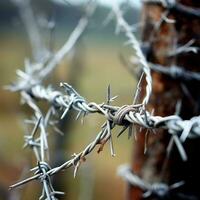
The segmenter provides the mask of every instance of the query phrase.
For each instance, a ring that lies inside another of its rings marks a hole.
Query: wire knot
[[[125,117],[128,113],[129,115],[129,112],[138,112],[139,108],[137,105],[125,105],[121,107],[120,107],[117,112],[113,114],[109,113],[109,117],[115,124],[120,125],[124,125],[128,123],[129,123],[126,119],[125,121]]]
[[[24,148],[28,146],[30,146],[32,148],[36,147],[40,147],[39,141],[38,143],[36,140],[32,137],[34,136],[24,136],[25,140]]]
[[[73,106],[74,109],[79,110],[81,109],[78,104],[81,103],[81,105],[84,101],[85,103],[85,100],[72,86],[66,83],[60,83],[61,88],[62,87],[64,87],[65,90],[70,97],[70,101],[69,106]]]
[[[35,172],[35,174],[42,174],[38,177],[41,181],[41,182],[45,180],[49,181],[50,175],[49,177],[48,171],[52,168],[45,162],[38,162],[38,166],[33,169]]]
[[[162,199],[164,196],[165,198],[167,194],[168,196],[169,190],[170,190],[168,185],[164,183],[153,183],[151,189],[144,193],[143,196],[145,198],[152,196],[152,195],[158,197]]]

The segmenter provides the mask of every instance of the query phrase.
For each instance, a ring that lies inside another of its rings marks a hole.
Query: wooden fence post
[[[173,65],[180,66],[185,69],[191,71],[200,71],[199,65],[200,57],[199,49],[196,53],[191,52],[182,52],[177,49],[192,40],[193,42],[192,46],[200,47],[200,22],[199,17],[193,11],[199,11],[200,1],[194,0],[176,0],[176,4],[169,4],[168,10],[161,4],[154,1],[149,1],[144,4],[142,14],[142,20],[144,23],[142,40],[147,48],[145,52],[147,52],[146,56],[149,62],[162,65],[167,67]],[[146,130],[138,131],[137,136],[137,141],[134,141],[134,146],[132,163],[131,167],[134,172],[145,180],[151,183],[158,182],[168,183],[169,185],[179,181],[185,181],[185,184],[179,189],[176,197],[169,197],[163,199],[192,199],[190,200],[200,199],[200,190],[199,186],[200,176],[200,163],[197,158],[200,154],[200,139],[187,139],[183,145],[188,157],[187,162],[182,161],[175,144],[169,157],[167,157],[167,147],[171,136],[162,130],[156,130],[156,134],[148,134],[147,151],[144,155],[145,141],[145,136]],[[181,106],[179,115],[184,119],[189,119],[193,116],[200,114],[200,83],[197,81],[186,81],[175,79],[169,76],[153,71],[152,70],[153,86],[153,90],[150,102],[147,108],[150,110],[154,109],[154,115],[165,116],[175,114],[177,102],[181,100]],[[133,186],[129,185],[126,199],[131,200],[139,200],[143,199],[142,194],[142,190]],[[142,90],[141,99],[145,93]],[[147,199],[157,199],[159,198],[151,197]],[[142,83],[143,90],[146,83]]]

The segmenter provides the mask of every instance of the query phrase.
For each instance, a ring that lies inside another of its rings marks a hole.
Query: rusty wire
[[[75,177],[77,170],[80,165],[85,159],[86,155],[92,152],[94,148],[98,145],[100,145],[98,152],[100,152],[107,141],[110,140],[112,145],[111,130],[117,125],[123,126],[122,132],[119,133],[119,135],[123,133],[131,124],[136,124],[141,126],[145,128],[151,129],[162,128],[167,129],[170,134],[179,136],[182,143],[189,137],[190,138],[199,137],[200,127],[200,117],[194,117],[189,120],[182,120],[179,116],[175,115],[164,117],[151,115],[148,111],[144,110],[142,104],[134,105],[126,105],[121,107],[113,106],[106,104],[87,103],[72,87],[65,83],[60,84],[66,89],[67,95],[61,95],[61,92],[51,90],[51,91],[40,88],[37,86],[33,90],[29,97],[33,95],[36,98],[45,99],[49,101],[50,103],[54,102],[54,105],[61,107],[64,113],[67,114],[67,111],[72,108],[78,111],[80,116],[81,112],[86,114],[95,112],[105,115],[106,121],[103,125],[101,130],[93,141],[81,152],[73,155],[73,158],[64,163],[60,166],[50,169],[46,172],[49,176],[53,175],[64,169],[74,166],[75,167],[74,174]],[[20,185],[41,177],[41,172],[39,174],[11,186],[13,188]],[[31,105],[32,100],[28,99],[28,104],[35,109],[38,109],[33,105],[35,104]],[[114,157],[114,150],[111,144],[111,153]],[[40,116],[38,120],[40,120]],[[43,150],[45,149],[43,146]]]
[[[11,189],[34,180],[39,180],[43,185],[43,191],[41,197],[50,200],[56,199],[55,195],[63,193],[55,191],[51,183],[51,177],[62,170],[66,169],[70,167],[74,167],[74,176],[76,176],[77,171],[81,163],[85,161],[87,155],[91,153],[96,148],[94,147],[99,146],[98,152],[102,151],[105,144],[109,141],[110,145],[111,155],[115,155],[112,139],[112,129],[116,126],[122,126],[122,129],[118,135],[119,136],[128,128],[134,124],[147,129],[155,129],[162,128],[168,130],[168,133],[174,135],[178,136],[176,145],[180,145],[188,138],[195,138],[200,136],[200,116],[193,117],[189,120],[183,120],[177,115],[173,115],[164,117],[152,115],[146,108],[152,91],[152,81],[149,64],[147,62],[140,48],[139,42],[136,39],[132,32],[131,28],[125,20],[117,4],[113,4],[113,10],[117,23],[117,29],[125,34],[128,40],[128,42],[135,51],[146,80],[146,94],[141,103],[129,105],[115,106],[109,104],[115,99],[110,96],[110,87],[108,87],[108,98],[106,103],[98,104],[94,102],[87,102],[73,87],[66,83],[61,83],[61,85],[64,89],[65,93],[54,89],[50,86],[44,87],[42,82],[52,71],[64,56],[71,50],[86,27],[88,23],[88,18],[92,13],[94,9],[87,11],[87,15],[81,19],[78,25],[64,46],[49,60],[43,63],[38,63],[34,64],[26,63],[26,68],[25,72],[17,71],[19,78],[18,82],[9,87],[10,90],[20,92],[25,103],[31,107],[34,112],[34,120],[32,120],[34,127],[31,134],[25,136],[25,147],[28,146],[32,148],[38,162],[37,166],[33,169],[34,175],[24,180],[10,186]],[[47,128],[51,123],[51,115],[55,115],[55,111],[62,110],[61,120],[71,108],[78,112],[77,118],[90,113],[99,113],[105,117],[105,122],[102,126],[100,131],[92,142],[81,152],[72,156],[73,157],[61,165],[53,168],[51,168],[48,163],[48,153]],[[34,99],[47,101],[50,105],[49,111],[44,117],[43,115]],[[181,156],[184,157],[185,152],[180,151]],[[153,188],[145,188],[149,191],[154,191]],[[36,137],[36,133],[39,129],[39,136]]]

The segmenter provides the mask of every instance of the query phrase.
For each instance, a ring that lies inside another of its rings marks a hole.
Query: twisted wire
[[[45,46],[41,37],[41,36],[37,21],[34,16],[33,10],[31,6],[31,1],[29,0],[11,0],[18,8],[19,9],[19,13],[24,25],[28,36],[32,51],[34,61],[41,61],[41,59],[47,58],[49,55],[49,53]]]
[[[59,93],[59,99],[71,99],[75,96],[79,97],[82,101],[77,103],[76,98],[74,98],[75,102],[77,105],[73,107],[73,101],[70,105],[72,106],[70,108],[81,111],[89,113],[99,113],[105,115],[106,121],[103,125],[101,130],[93,141],[81,152],[77,154],[74,154],[73,158],[67,161],[61,165],[57,167],[53,168],[46,172],[50,176],[54,175],[60,171],[67,168],[71,167],[75,167],[74,176],[75,176],[79,166],[80,166],[81,162],[85,161],[85,157],[94,150],[97,145],[100,145],[98,152],[102,151],[104,144],[109,140],[111,140],[111,130],[117,125],[123,126],[126,128],[132,124],[136,124],[142,127],[150,129],[162,128],[168,130],[169,134],[181,136],[180,137],[181,142],[183,142],[188,138],[195,138],[200,136],[200,116],[194,117],[189,120],[182,120],[179,116],[175,115],[168,116],[164,117],[151,115],[148,111],[144,110],[142,105],[128,105],[120,107],[113,106],[104,104],[88,103],[70,86],[70,88],[68,84],[62,83],[67,88],[68,94],[63,96]],[[15,184],[9,187],[13,188],[26,183],[34,179],[38,179],[42,174],[37,175]],[[61,106],[68,109],[69,103],[70,101],[67,102],[57,101],[57,103],[62,102]],[[43,87],[43,93],[38,91],[38,87],[36,91],[40,92],[37,97],[43,94],[42,97],[43,97],[49,93],[45,93]],[[114,151],[112,145],[111,147],[111,153],[115,152]],[[50,100],[53,98],[49,98],[46,96],[46,100]],[[125,131],[125,129],[122,130]]]
[[[162,73],[171,77],[174,79],[188,81],[200,81],[200,73],[198,72],[194,72],[185,70],[183,67],[177,66],[171,65],[173,66],[167,67],[161,65],[150,63],[150,68],[154,71],[161,73]]]
[[[29,90],[33,87],[42,83],[55,68],[64,57],[65,56],[70,52],[78,41],[85,30],[89,22],[89,18],[91,17],[94,12],[96,8],[96,4],[95,3],[91,3],[86,7],[86,11],[85,16],[84,16],[79,20],[78,24],[74,30],[72,32],[68,39],[63,46],[59,49],[55,55],[52,55],[47,58],[44,58],[43,61],[36,63],[32,63],[25,61],[25,71],[17,70],[17,74],[19,78],[19,81],[11,85],[6,87],[6,89],[8,89],[12,91],[25,91]]]
[[[135,50],[136,56],[138,59],[139,64],[141,65],[144,73],[145,73],[146,85],[146,94],[144,98],[142,103],[143,105],[147,105],[148,101],[149,101],[152,90],[152,79],[150,71],[150,68],[144,55],[143,54],[138,41],[134,35],[132,31],[132,29],[123,17],[122,13],[117,3],[115,2],[113,2],[113,11],[115,15],[117,22],[117,26],[121,31],[125,33],[126,37],[128,38],[128,42],[127,43],[131,45],[131,47]]]
[[[66,83],[61,83],[61,85],[65,90],[66,94],[64,94],[60,91],[55,90],[50,86],[46,88],[43,86],[42,81],[54,68],[63,57],[74,45],[87,24],[85,20],[81,21],[79,28],[80,33],[78,33],[76,29],[71,41],[69,46],[64,45],[61,49],[39,74],[37,74],[19,71],[18,72],[20,79],[19,83],[10,87],[11,90],[16,91],[20,91],[23,98],[26,104],[33,109],[35,117],[34,128],[31,135],[25,136],[25,146],[30,146],[33,150],[38,161],[38,165],[33,171],[35,172],[33,176],[19,182],[10,186],[11,189],[37,179],[43,183],[43,191],[40,199],[45,198],[49,200],[54,200],[56,194],[61,194],[61,192],[55,192],[51,183],[50,177],[67,168],[74,167],[74,176],[76,176],[77,171],[81,163],[85,161],[87,155],[91,153],[96,148],[94,147],[99,146],[98,153],[102,151],[105,144],[109,141],[110,145],[111,155],[115,155],[113,146],[111,130],[117,125],[123,127],[119,134],[120,135],[133,124],[135,124],[148,129],[153,129],[162,128],[168,130],[168,133],[179,137],[180,141],[183,142],[188,138],[195,138],[200,136],[200,116],[193,117],[189,120],[182,120],[178,115],[173,115],[164,117],[158,116],[154,116],[146,110],[146,106],[149,100],[152,90],[152,80],[150,72],[150,68],[141,50],[138,42],[132,32],[132,30],[128,24],[124,19],[122,14],[117,4],[114,4],[113,8],[116,18],[118,28],[123,32],[124,32],[132,47],[135,51],[144,72],[146,81],[146,94],[141,104],[132,105],[114,106],[110,105],[111,98],[109,97],[106,103],[98,104],[94,102],[87,102],[73,87]],[[53,113],[53,110],[57,110],[60,109],[63,111],[62,118],[67,114],[70,109],[78,110],[78,116],[93,113],[98,113],[105,116],[105,122],[102,126],[100,131],[92,142],[86,146],[84,150],[77,154],[74,154],[73,157],[61,165],[54,168],[49,167],[47,163],[48,159],[48,154],[47,127],[50,123],[50,117]],[[34,99],[45,100],[51,104],[50,110],[45,117],[42,114]],[[143,188],[154,193],[155,189],[148,185],[138,181]],[[36,137],[36,132],[39,128],[40,132],[38,139]]]
[[[29,94],[23,91],[24,92],[20,92],[24,102],[25,103],[30,106],[29,107],[33,109],[36,122],[31,134],[29,135],[25,135],[25,143],[24,147],[30,146],[28,147],[32,148],[38,162],[38,166],[32,169],[31,171],[33,171],[35,175],[39,175],[37,179],[39,179],[43,186],[42,193],[42,194],[39,199],[41,199],[56,200],[56,199],[55,195],[64,194],[61,192],[55,191],[52,185],[50,177],[47,173],[51,168],[47,162],[49,160],[48,149],[48,144],[47,135],[48,137],[47,130],[47,123],[50,117],[51,113],[49,112],[48,112],[46,117],[43,117],[42,112],[34,101]],[[36,139],[37,131],[39,128],[39,135]]]
[[[165,8],[169,10],[177,12],[182,13],[185,15],[183,16],[194,18],[199,18],[200,16],[200,10],[199,8],[195,8],[187,6],[177,2],[174,0],[142,0],[143,2],[149,4],[147,3],[154,4],[159,4],[163,6]]]
[[[82,34],[85,30],[87,26],[89,21],[88,19],[91,17],[95,10],[96,6],[96,4],[91,4],[90,2],[89,6],[86,7],[85,16],[80,19],[77,26],[76,27],[66,42],[63,46],[52,58],[43,69],[39,72],[38,77],[39,75],[39,80],[42,80],[46,78],[53,70],[57,65],[63,58],[67,53],[71,51],[71,50],[77,42]]]
[[[192,138],[200,136],[199,129],[200,131],[200,116],[193,117],[189,120],[182,120],[179,116],[175,115],[167,116],[164,117],[151,115],[148,111],[142,108],[142,104],[132,105],[114,106],[103,103],[99,104],[93,102],[89,103],[80,95],[76,91],[73,87],[66,83],[60,83],[66,90],[67,94],[64,94],[60,91],[56,91],[49,87],[45,88],[42,86],[37,86],[33,88],[31,95],[34,95],[34,98],[42,99],[54,104],[59,107],[63,110],[72,108],[77,111],[81,112],[90,113],[99,113],[104,115],[106,120],[110,121],[117,125],[125,125],[128,123],[132,123],[137,124],[145,128],[151,128],[149,129],[158,128],[162,128],[167,129],[170,134],[182,135],[182,141],[185,141],[186,134],[184,130],[189,126],[191,127],[188,134],[187,132],[187,137]]]
[[[159,182],[161,183],[149,183],[144,180],[135,174],[134,173],[130,168],[128,165],[123,165],[118,168],[118,175],[120,176],[126,181],[130,184],[136,187],[138,187],[144,191],[143,196],[145,198],[152,197],[150,196],[155,196],[159,198],[159,199],[163,199],[165,197],[170,195],[170,191],[171,193],[173,190],[178,188],[185,184],[184,183],[183,181],[182,181],[175,183],[171,185],[167,185],[166,183]]]
[[[74,93],[69,98],[66,96],[63,97],[61,93],[57,91],[53,91],[51,87],[44,88],[42,87],[43,81],[53,70],[66,54],[68,54],[77,42],[86,28],[88,24],[89,18],[93,13],[95,9],[96,4],[92,2],[86,7],[86,11],[85,16],[81,18],[78,24],[74,30],[71,34],[69,38],[60,50],[56,54],[42,60],[36,60],[37,63],[31,63],[27,60],[25,60],[25,71],[17,70],[17,74],[19,78],[17,83],[14,83],[6,88],[12,91],[18,91],[21,95],[24,104],[27,104],[32,110],[34,114],[32,119],[26,121],[34,126],[31,133],[24,136],[25,143],[24,148],[28,147],[32,149],[35,155],[36,159],[38,163],[36,167],[31,170],[34,174],[33,176],[23,181],[22,180],[22,184],[36,179],[42,183],[42,193],[39,199],[56,200],[56,196],[64,194],[63,192],[55,191],[51,182],[51,178],[49,174],[51,168],[48,164],[49,160],[48,133],[47,128],[51,125],[55,126],[55,122],[53,122],[50,118],[55,115],[55,112],[59,106],[60,107],[65,108],[65,112],[63,114],[63,118],[72,104],[74,109],[78,108],[77,104],[78,104],[84,100]],[[44,117],[35,99],[47,100],[54,106],[50,106],[49,110]],[[56,132],[60,132],[59,128],[53,127]],[[32,11],[30,6],[28,11]],[[27,26],[28,29],[31,26]]]

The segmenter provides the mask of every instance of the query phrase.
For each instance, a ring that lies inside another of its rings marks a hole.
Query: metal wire
[[[199,18],[200,16],[200,9],[198,8],[193,8],[182,4],[177,2],[174,0],[142,0],[143,2],[149,4],[147,3],[152,4],[159,4],[161,5],[165,8],[171,11],[179,12],[180,13],[184,14],[184,16],[194,18]]]
[[[151,197],[152,196],[162,199],[167,196],[169,196],[172,191],[184,185],[184,182],[182,181],[175,183],[169,186],[165,183],[149,183],[145,181],[134,173],[130,168],[128,165],[123,165],[118,168],[118,175],[120,176],[126,181],[130,184],[136,187],[138,187],[144,191],[143,196],[145,198]]]
[[[129,124],[136,124],[146,128],[154,129],[155,128],[162,128],[167,129],[170,134],[175,134],[181,136],[183,142],[187,137],[192,138],[200,136],[199,130],[200,132],[200,116],[193,117],[189,120],[182,120],[179,116],[175,115],[168,116],[164,117],[151,115],[148,111],[143,109],[142,104],[132,105],[114,106],[103,103],[99,104],[93,102],[89,103],[80,95],[73,88],[73,87],[66,83],[61,83],[62,87],[64,87],[67,94],[62,94],[62,92],[54,90],[50,87],[45,88],[39,85],[33,87],[31,91],[29,91],[30,95],[37,99],[42,100],[46,100],[55,107],[59,107],[66,115],[68,110],[72,108],[78,112],[87,114],[92,113],[99,113],[105,116],[106,120],[108,120],[116,125],[120,125],[123,126]],[[189,132],[185,131],[189,125],[190,128]]]
[[[49,57],[49,53],[44,44],[42,43],[44,42],[41,37],[39,28],[37,24],[37,22],[34,16],[33,10],[32,9],[30,0],[10,0],[18,7],[20,16],[26,29],[30,43],[34,60],[39,62],[45,58]]]
[[[188,71],[186,70],[182,67],[173,65],[169,67],[170,66],[164,66],[156,64],[150,63],[150,66],[151,70],[167,75],[174,79],[178,80],[189,81],[200,81],[200,73],[196,72]]]
[[[147,129],[155,129],[162,128],[168,130],[168,134],[176,135],[181,142],[183,142],[188,138],[195,138],[200,136],[200,116],[193,117],[189,120],[182,120],[178,115],[173,115],[164,117],[158,116],[154,116],[145,108],[148,102],[152,91],[152,80],[150,72],[150,68],[141,50],[138,42],[132,32],[131,28],[125,20],[117,4],[113,4],[113,10],[117,23],[117,29],[125,33],[131,46],[135,51],[145,76],[146,84],[146,95],[140,104],[124,105],[120,107],[110,105],[110,102],[114,100],[114,98],[110,97],[110,86],[108,89],[108,98],[106,103],[98,104],[94,102],[87,102],[73,87],[66,83],[61,83],[61,85],[64,89],[65,93],[54,89],[50,86],[44,87],[42,82],[66,54],[71,50],[86,27],[88,23],[88,18],[93,11],[88,11],[87,16],[80,20],[79,24],[65,44],[51,60],[47,62],[34,64],[26,63],[26,68],[25,72],[17,71],[19,78],[19,82],[8,88],[11,90],[20,92],[24,102],[34,111],[34,119],[28,122],[34,124],[33,130],[31,134],[25,136],[25,147],[28,146],[33,149],[38,163],[36,167],[32,171],[34,172],[33,176],[10,186],[11,189],[34,180],[39,180],[43,186],[43,191],[40,199],[44,198],[50,200],[56,199],[55,195],[63,193],[59,192],[55,192],[51,183],[51,177],[61,171],[70,167],[74,167],[74,176],[76,176],[77,171],[81,163],[85,161],[87,155],[89,154],[99,145],[98,153],[102,151],[105,144],[109,141],[111,154],[113,156],[115,156],[112,139],[112,129],[116,126],[122,126],[122,131],[120,131],[119,136],[129,127],[136,124]],[[84,150],[77,154],[74,154],[71,159],[59,166],[52,168],[48,165],[48,154],[47,127],[52,124],[51,115],[55,116],[55,113],[60,110],[62,111],[61,119],[67,114],[70,109],[75,109],[78,113],[77,117],[92,113],[97,113],[102,115],[105,117],[105,121],[96,137]],[[154,185],[154,187],[146,183],[135,177],[133,182],[145,190],[161,195],[163,195],[158,193],[169,191],[169,187],[165,185]],[[50,104],[49,111],[44,117],[35,100],[46,100]]]
[[[63,97],[61,93],[56,91],[53,91],[51,87],[46,88],[42,88],[42,81],[48,77],[48,76],[65,55],[69,53],[76,43],[86,28],[87,27],[89,18],[93,13],[95,9],[96,5],[92,1],[86,8],[86,13],[84,17],[80,19],[79,23],[72,33],[67,41],[64,45],[56,54],[51,56],[47,58],[43,56],[43,60],[39,59],[37,55],[41,56],[39,50],[37,53],[36,51],[39,41],[36,45],[32,44],[33,48],[33,52],[35,60],[35,63],[31,63],[26,60],[25,63],[25,71],[17,70],[17,74],[19,78],[17,83],[11,84],[13,85],[6,87],[12,91],[18,91],[21,95],[23,103],[28,105],[32,110],[34,114],[32,120],[26,120],[27,123],[33,125],[33,128],[30,134],[26,134],[24,137],[25,143],[24,148],[28,147],[32,149],[35,155],[37,163],[37,166],[30,171],[34,173],[32,178],[28,178],[28,182],[29,181],[36,179],[42,183],[42,193],[39,199],[56,200],[56,196],[64,194],[63,192],[55,191],[51,182],[51,178],[48,171],[52,170],[49,164],[48,165],[49,160],[48,133],[48,127],[52,125],[55,126],[55,122],[50,118],[55,115],[57,111],[60,107],[65,108],[64,117],[73,102],[73,109],[78,108],[77,104],[83,101],[74,91],[70,98],[66,96]],[[27,19],[23,18],[25,20],[27,29],[34,28],[31,24],[29,26],[27,23],[35,20],[30,5],[22,0],[15,0],[20,9],[22,9],[21,5],[28,6],[28,11],[27,9],[26,15],[30,15]],[[45,116],[40,109],[35,99],[39,99],[48,100],[51,104],[48,111]],[[40,31],[36,30],[38,34],[33,37],[33,35],[29,34],[30,40],[37,36],[40,38],[39,32]],[[52,128],[57,132],[61,132],[58,128],[54,127]],[[26,184],[27,180],[21,182]],[[27,31],[30,33],[31,29]]]
[[[149,129],[155,129],[160,128],[167,129],[169,134],[176,135],[180,136],[180,141],[183,142],[188,138],[195,138],[200,136],[200,116],[191,118],[190,120],[182,120],[179,116],[175,115],[164,117],[151,115],[148,111],[144,110],[142,104],[138,105],[128,105],[120,107],[113,106],[105,104],[87,103],[72,87],[65,83],[61,83],[66,89],[67,95],[61,95],[61,93],[54,91],[49,92],[49,89],[45,94],[45,89],[41,87],[41,92],[38,85],[37,89],[33,89],[34,93],[30,93],[36,95],[33,97],[49,100],[50,103],[55,102],[56,106],[60,106],[63,110],[67,110],[67,111],[72,108],[80,112],[88,113],[92,113],[96,112],[104,115],[106,119],[106,121],[103,125],[101,130],[96,137],[83,151],[79,153],[74,155],[73,158],[64,163],[60,166],[53,168],[46,172],[49,176],[53,175],[64,169],[74,166],[75,167],[74,176],[75,176],[78,168],[88,154],[92,152],[97,145],[100,145],[98,152],[100,152],[107,141],[111,139],[111,130],[117,125],[123,126],[123,132],[130,124],[136,124]],[[41,177],[41,173],[26,180],[10,186],[12,188],[16,187],[20,185]],[[31,101],[27,103],[36,110],[35,105],[31,105]],[[44,158],[44,153],[42,153],[45,148],[43,145],[41,154],[43,155],[42,158]],[[55,94],[59,94],[55,98]],[[111,153],[113,150],[111,147]],[[67,112],[65,111],[65,115]],[[37,116],[41,117],[40,115]]]
[[[150,72],[150,68],[148,64],[144,55],[143,54],[138,41],[134,35],[132,31],[132,29],[123,17],[122,13],[118,5],[114,0],[113,2],[113,12],[114,12],[117,23],[117,29],[120,31],[124,32],[127,38],[128,38],[128,42],[127,43],[131,45],[131,46],[135,51],[136,56],[138,59],[139,63],[142,67],[143,71],[145,74],[145,78],[147,83],[146,86],[146,94],[142,103],[145,107],[148,102],[151,94],[152,88],[152,80]]]

